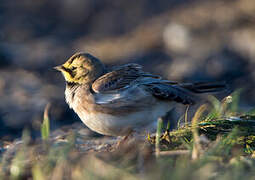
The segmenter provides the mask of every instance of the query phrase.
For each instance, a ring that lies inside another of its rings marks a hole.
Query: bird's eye
[[[69,68],[71,69],[69,70],[73,70],[72,71],[76,68],[73,66]]]

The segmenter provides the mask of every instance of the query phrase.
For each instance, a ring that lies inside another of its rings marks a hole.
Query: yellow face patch
[[[79,83],[82,84],[86,78],[87,73],[88,75],[88,70],[83,66],[85,59],[81,57],[77,57],[79,58],[71,59],[70,59],[62,65],[56,68],[57,70],[61,71],[66,81],[75,83]]]
[[[63,70],[61,71],[64,77],[67,82],[75,82],[75,80],[71,75],[69,72]]]
[[[71,57],[63,64],[55,68],[56,69],[62,72],[62,73],[64,77],[67,82],[77,83],[81,84],[93,82],[94,80],[104,73],[104,67],[102,63],[94,57],[88,54],[84,53],[77,53]]]

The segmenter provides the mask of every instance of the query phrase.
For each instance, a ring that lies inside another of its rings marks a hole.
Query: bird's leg
[[[133,130],[129,130],[126,136],[122,137],[124,138],[122,139],[121,140],[117,142],[116,147],[117,148],[119,148],[123,146],[123,144],[124,146],[127,141],[128,143],[128,139],[133,136],[134,131]]]

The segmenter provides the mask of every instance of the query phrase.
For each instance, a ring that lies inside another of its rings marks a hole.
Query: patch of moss
[[[238,128],[238,134],[237,132],[234,139],[232,139],[232,144],[236,144],[244,146],[244,147],[249,146],[253,150],[255,150],[255,120],[254,116],[245,115],[245,116],[225,118],[216,119],[212,120],[205,120],[198,123],[198,129],[199,135],[205,135],[209,141],[213,141],[217,139],[217,137],[221,136],[226,137],[234,128]],[[193,141],[192,129],[191,125],[187,125],[189,126],[184,126],[177,129],[171,132],[166,131],[160,138],[160,143],[163,151],[164,150],[187,149],[187,144]],[[155,142],[155,137],[150,137],[149,140],[153,145]]]

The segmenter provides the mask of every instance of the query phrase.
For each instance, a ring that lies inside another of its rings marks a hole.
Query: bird
[[[99,59],[88,53],[78,52],[73,55],[64,63],[54,68],[61,72],[64,77],[66,83],[65,96],[66,101],[69,106],[79,117],[84,124],[93,131],[103,135],[114,136],[126,136],[131,132],[136,132],[149,131],[154,128],[158,118],[163,116],[174,107],[178,103],[185,105],[194,105],[198,100],[196,94],[222,91],[225,87],[225,83],[219,82],[207,82],[185,83],[179,83],[175,81],[165,80],[161,78],[161,76],[152,74],[144,71],[141,65],[133,63],[126,64],[110,68],[105,66]]]

